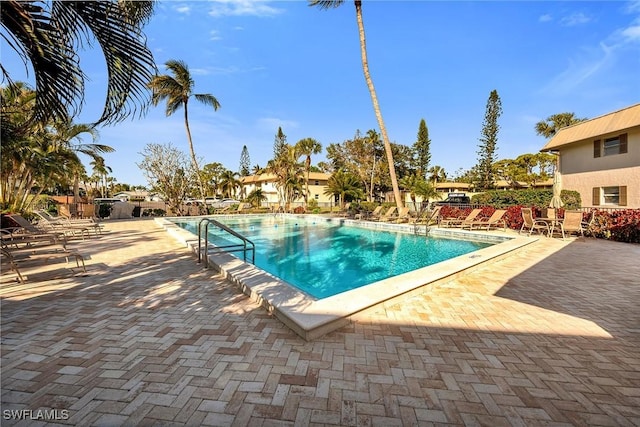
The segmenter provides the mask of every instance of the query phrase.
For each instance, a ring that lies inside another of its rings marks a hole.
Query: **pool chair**
[[[101,234],[103,225],[98,223],[95,219],[91,218],[76,219],[72,219],[64,216],[52,216],[47,212],[43,210],[37,210],[33,212],[41,219],[47,222],[60,224],[64,226],[82,226],[92,230],[97,234]]]
[[[397,206],[393,206],[389,208],[388,209],[388,210],[378,218],[372,220],[382,222],[387,222],[392,220],[395,218],[395,214],[397,210]]]
[[[482,229],[486,228],[488,232],[492,228],[498,228],[501,224],[504,232],[506,229],[506,222],[504,218],[503,218],[506,213],[506,210],[497,209],[490,217],[477,219],[465,224],[463,224],[462,228],[468,228],[472,231],[475,228]]]
[[[45,231],[54,232],[59,232],[63,233],[68,237],[76,237],[78,236],[82,238],[91,236],[91,231],[93,231],[97,234],[99,234],[98,228],[101,226],[96,223],[72,223],[67,220],[50,220],[40,212],[35,212],[40,219],[38,222],[38,226],[43,228]]]
[[[378,219],[381,215],[381,214],[383,207],[382,205],[378,205],[371,213],[363,212],[356,214],[354,218],[357,220],[362,220],[362,219],[366,220],[370,220],[374,221]]]
[[[521,212],[523,220],[523,224],[520,230],[520,233],[528,231],[529,236],[530,235],[535,232],[542,234],[547,233],[549,236],[549,225],[545,221],[533,218],[533,213],[531,208],[522,208]]]
[[[408,207],[404,207],[399,210],[398,215],[392,218],[393,221],[397,223],[407,222],[411,219],[410,208]]]
[[[471,211],[466,217],[450,218],[446,218],[441,221],[440,224],[441,227],[463,227],[475,220],[477,216],[481,213],[482,209],[476,208]]]
[[[432,210],[423,210],[422,214],[418,215],[414,218],[412,218],[409,222],[413,224],[424,224],[429,225],[433,223],[440,223],[440,212],[443,206],[437,206]]]
[[[76,262],[76,267],[82,268],[83,272],[86,272],[84,257],[78,252],[67,250],[59,245],[44,245],[37,247],[31,247],[20,249],[12,249],[5,247],[1,247],[2,262],[8,264],[10,268],[17,276],[17,280],[21,283],[25,283],[24,269],[30,267],[38,267],[49,266],[53,264],[54,260],[64,258],[67,263],[74,258]]]

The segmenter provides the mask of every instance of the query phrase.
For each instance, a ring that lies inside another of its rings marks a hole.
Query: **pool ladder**
[[[252,241],[221,223],[211,218],[203,218],[198,224],[198,263],[202,262],[202,256],[204,251],[204,267],[208,268],[209,261],[208,256],[211,253],[226,252],[243,252],[244,261],[247,262],[247,252],[251,251],[251,263],[255,264],[255,245]],[[210,249],[209,246],[208,232],[210,223],[229,234],[241,240],[243,243],[219,246]],[[202,246],[203,235],[204,234],[204,249]],[[204,225],[204,233],[203,232],[203,223]]]

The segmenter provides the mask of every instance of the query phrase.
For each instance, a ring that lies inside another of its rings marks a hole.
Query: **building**
[[[583,207],[640,208],[640,103],[623,109],[560,129],[556,133],[541,150],[557,154],[559,158],[558,169],[561,173],[563,189],[579,191]]]
[[[279,204],[279,200],[277,188],[275,184],[276,180],[275,175],[266,173],[263,174],[241,177],[242,192],[246,197],[254,190],[260,188],[267,199],[262,205],[276,208]],[[315,172],[310,172],[309,177],[309,200],[316,200],[319,206],[328,207],[337,205],[333,195],[326,195],[327,184],[330,174]],[[302,206],[305,200],[301,197],[293,203],[293,206]]]

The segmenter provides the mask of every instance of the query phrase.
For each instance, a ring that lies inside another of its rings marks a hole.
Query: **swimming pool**
[[[490,246],[431,265],[320,299],[313,297],[274,275],[227,253],[221,253],[209,257],[209,266],[219,271],[225,279],[238,286],[242,292],[277,318],[305,340],[312,340],[340,328],[370,310],[379,310],[383,305],[400,303],[406,298],[428,292],[434,286],[445,283],[461,275],[468,274],[486,263],[498,261],[536,241],[536,237],[514,235],[499,231],[479,232],[450,228],[442,229],[434,227],[429,230],[430,236],[468,239],[493,243]],[[328,218],[320,216],[283,214],[284,217],[352,225],[367,229],[401,231],[411,234],[416,231],[412,225],[403,224],[377,223],[340,218]],[[180,227],[176,223],[185,222],[185,218],[173,218],[159,217],[154,220],[174,238],[197,254],[198,240],[195,233]],[[242,217],[231,215],[227,216],[216,216],[216,220],[229,220]],[[203,217],[195,217],[191,219],[195,225]],[[267,217],[270,215],[250,215],[254,217]],[[421,227],[422,239],[426,228]],[[217,286],[217,282],[213,281],[211,286]]]
[[[315,298],[321,299],[434,264],[490,246],[493,243],[465,240],[433,237],[397,232],[369,229],[317,218],[300,218],[270,215],[215,218],[220,222],[254,242],[256,246],[255,265],[287,282]],[[239,243],[237,239],[212,224],[209,228],[209,242],[219,246]],[[197,220],[177,221],[179,226],[197,234]]]

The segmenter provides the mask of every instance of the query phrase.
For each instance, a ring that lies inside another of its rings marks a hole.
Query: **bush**
[[[588,232],[596,237],[616,241],[630,243],[640,243],[640,209],[624,209],[626,210],[605,211],[593,210],[594,218]]]
[[[472,196],[472,203],[483,206],[492,206],[496,208],[506,208],[510,206],[520,205],[524,206],[543,207],[549,206],[551,200],[553,196],[553,191],[549,189],[542,190],[534,189],[525,189],[523,190],[492,190]],[[561,195],[561,200],[565,203],[564,208],[571,210],[581,208],[581,200],[580,195],[577,191],[567,190],[562,190]]]

